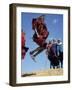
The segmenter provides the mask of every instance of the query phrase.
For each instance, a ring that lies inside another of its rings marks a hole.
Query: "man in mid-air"
[[[46,25],[44,21],[44,16],[43,15],[37,18],[33,18],[32,23],[32,28],[34,32],[34,34],[32,38],[33,40],[39,47],[38,47],[34,50],[30,52],[30,54],[33,60],[36,62],[35,59],[35,57],[45,49],[47,44],[46,40],[49,34],[48,30],[47,29]]]

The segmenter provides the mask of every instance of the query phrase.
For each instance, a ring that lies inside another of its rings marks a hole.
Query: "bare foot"
[[[36,62],[35,58],[30,52],[30,55],[33,61]]]

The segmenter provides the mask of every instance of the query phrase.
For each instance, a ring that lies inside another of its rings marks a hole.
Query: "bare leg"
[[[37,47],[37,48],[29,53],[32,55],[39,50],[40,50],[41,47]]]
[[[44,47],[39,47],[34,50],[30,52],[31,57],[34,61],[35,62],[36,62],[35,57],[45,49]]]
[[[42,52],[45,48],[41,47],[40,47],[37,52],[33,55],[35,57]]]

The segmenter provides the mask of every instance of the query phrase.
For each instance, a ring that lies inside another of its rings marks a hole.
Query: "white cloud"
[[[56,19],[55,19],[53,20],[53,24],[55,24],[59,21]]]

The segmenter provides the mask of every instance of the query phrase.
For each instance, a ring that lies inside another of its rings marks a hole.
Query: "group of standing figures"
[[[59,68],[61,68],[59,67],[63,68],[63,46],[61,40],[54,40],[54,39],[51,41],[49,41],[48,46],[46,52],[46,54],[48,58],[50,61],[50,68],[53,68],[51,67],[56,68],[54,67]]]
[[[55,68],[58,67],[56,68],[61,68],[59,67],[63,68],[63,48],[61,40],[57,40],[53,39],[53,40],[47,42],[46,39],[48,38],[49,34],[49,32],[46,25],[44,21],[44,16],[43,15],[36,18],[33,18],[32,21],[32,29],[34,32],[32,39],[33,39],[33,43],[34,41],[38,46],[35,50],[31,51],[30,50],[30,55],[32,59],[36,62],[35,57],[43,51],[46,50],[46,54],[50,62],[50,68],[53,68],[51,67]],[[24,38],[22,35],[22,57],[23,59],[25,55],[29,48],[26,47],[24,42]]]

